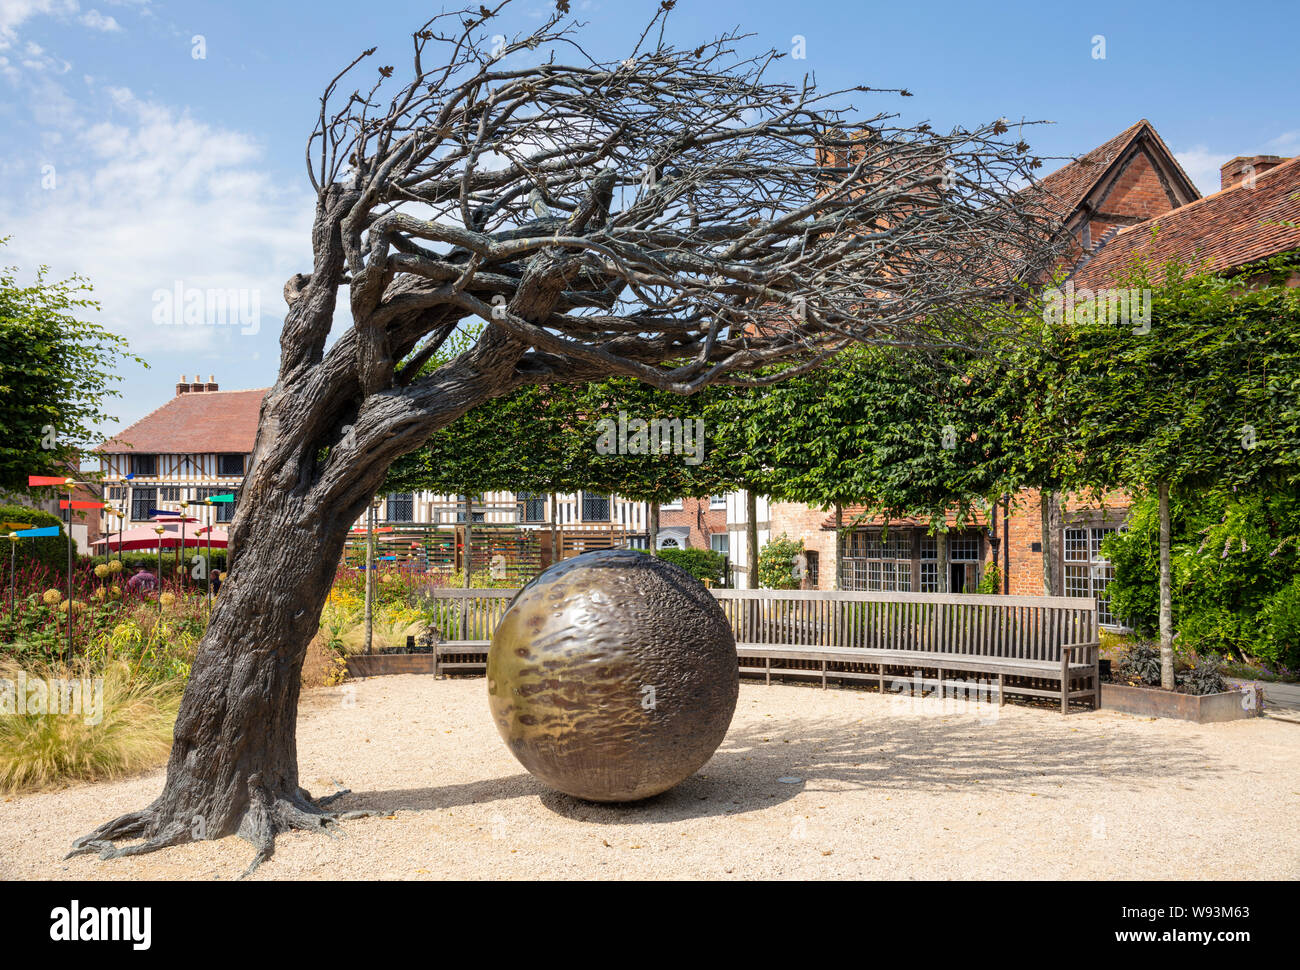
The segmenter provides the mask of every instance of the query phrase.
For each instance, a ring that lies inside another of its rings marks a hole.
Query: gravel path
[[[303,784],[318,795],[334,791],[336,781],[354,792],[337,802],[339,809],[384,808],[393,815],[345,822],[343,839],[296,833],[279,838],[276,855],[253,876],[258,879],[798,878],[1293,879],[1300,877],[1300,727],[1266,718],[1207,726],[1109,713],[1060,714],[1011,704],[995,720],[927,712],[866,691],[742,683],[739,707],[727,739],[703,771],[668,793],[636,806],[596,806],[546,791],[513,760],[489,720],[483,679],[438,680],[414,675],[382,677],[307,693],[301,707],[299,746]],[[114,815],[146,805],[161,788],[161,770],[128,780],[6,798],[0,804],[0,878],[231,879],[251,860],[251,847],[236,838],[181,846],[143,857],[102,862],[93,856],[61,861],[72,839]]]

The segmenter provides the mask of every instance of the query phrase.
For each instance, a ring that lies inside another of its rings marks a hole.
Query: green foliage
[[[659,549],[655,555],[682,568],[696,578],[701,580],[708,579],[716,583],[723,582],[726,557],[712,550],[697,548],[685,549]]]
[[[1270,482],[1300,482],[1300,290],[1282,285],[1245,287],[1240,280],[1167,265],[1163,285],[1152,285],[1150,268],[1136,263],[1128,276],[1115,285],[1151,292],[1150,329],[1079,318],[1039,324],[1037,337],[1016,353],[1008,369],[1008,402],[1023,402],[1014,410],[1025,444],[1024,465],[1042,480],[1058,480],[1069,489],[1149,488],[1162,481],[1178,486],[1255,488]],[[1282,273],[1297,261],[1293,254],[1252,270],[1249,277]]]
[[[1002,593],[1002,578],[1000,569],[996,563],[990,563],[981,576],[976,592],[980,594],[993,595]]]
[[[61,529],[59,536],[18,539],[13,551],[17,572],[24,573],[39,565],[53,573],[66,575],[67,569],[68,543],[67,533]],[[9,505],[0,505],[0,522],[28,523],[32,529],[63,525],[58,517],[52,514],[23,506]],[[7,581],[10,553],[8,536],[8,530],[0,531],[0,553],[4,559],[4,572]]]
[[[99,308],[88,296],[91,286],[80,277],[59,281],[47,280],[44,266],[30,286],[19,286],[14,267],[0,268],[0,430],[0,489],[12,492],[26,491],[28,474],[63,475],[79,465],[81,454],[94,442],[96,425],[112,419],[102,413],[101,402],[106,396],[120,394],[110,386],[115,365],[120,359],[141,360],[127,352],[127,341],[77,316]]]
[[[771,589],[799,589],[802,579],[795,574],[795,557],[804,551],[803,540],[792,540],[783,533],[779,536],[771,539],[760,549],[758,567],[758,578],[761,587]]]
[[[1300,497],[1284,494],[1200,493],[1171,503],[1171,564],[1175,628],[1181,652],[1228,653],[1291,667],[1300,666]],[[1108,590],[1114,610],[1140,634],[1151,635],[1158,617],[1158,527],[1156,498],[1147,495],[1134,503],[1126,531],[1109,536],[1102,549],[1116,569]]]
[[[447,495],[499,490],[569,493],[581,490],[619,494],[630,499],[662,502],[685,496],[701,496],[726,490],[732,479],[728,477],[726,457],[717,453],[710,439],[705,396],[686,397],[654,389],[631,378],[612,378],[596,384],[531,386],[482,404],[431,437],[425,447],[396,461],[383,488],[396,491],[425,489]],[[705,421],[705,439],[700,442],[699,459],[682,453],[601,453],[602,433],[618,423],[621,413],[627,420],[685,422],[699,419]]]
[[[1016,448],[1015,429],[1000,418],[1000,372],[991,357],[953,352],[937,355],[891,347],[849,349],[818,370],[770,388],[721,396],[708,415],[715,430],[714,447],[735,463],[739,478],[752,483],[760,494],[821,505],[864,502],[875,512],[935,516],[954,509],[961,519],[969,515],[978,497],[991,497],[1009,489],[1007,449]]]

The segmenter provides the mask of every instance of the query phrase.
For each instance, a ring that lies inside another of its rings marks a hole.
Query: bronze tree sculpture
[[[669,0],[623,58],[602,63],[585,54],[578,25],[559,12],[524,34],[493,36],[506,3],[436,15],[413,33],[408,79],[381,65],[373,83],[344,96],[340,84],[375,52],[368,49],[327,85],[307,147],[306,168],[316,193],[312,268],[286,283],[279,376],[263,402],[255,448],[230,533],[237,555],[196,655],[178,719],[164,789],[153,804],[102,825],[73,845],[106,858],[237,833],[257,847],[253,867],[272,854],[276,832],[297,828],[329,832],[337,819],[299,785],[295,728],[302,661],[332,582],[348,529],[366,507],[392,462],[476,405],[523,385],[586,381],[620,373],[684,394],[714,382],[774,381],[810,369],[853,340],[926,347],[967,342],[975,319],[987,326],[1043,267],[1056,229],[1048,207],[1021,187],[1037,163],[1002,121],[941,135],[926,125],[903,127],[884,114],[859,119],[848,102],[853,94],[770,80],[779,53],[744,54],[745,38],[731,34],[682,50],[663,40]],[[474,347],[439,366],[427,366],[462,320],[487,323]],[[327,350],[341,294],[350,326]]]

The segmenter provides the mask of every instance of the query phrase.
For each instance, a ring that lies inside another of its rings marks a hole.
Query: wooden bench
[[[1009,694],[1058,699],[1065,714],[1071,701],[1090,700],[1095,708],[1099,703],[1099,643],[1095,600],[1082,598],[841,591],[834,592],[712,589],[734,632],[742,674],[761,674],[769,684],[773,671],[783,676],[816,676],[826,686],[828,679],[877,681],[883,691],[891,672],[936,672],[924,685],[952,685],[952,674],[974,674],[996,679],[999,704]],[[484,672],[490,637],[515,590],[439,589],[431,597],[450,627],[463,631],[458,639],[440,642],[435,648],[438,673]],[[814,669],[772,666],[773,662],[813,663]]]
[[[985,674],[996,679],[996,695],[1001,706],[1007,694],[1060,699],[1062,713],[1067,713],[1070,700],[1090,700],[1094,709],[1099,705],[1099,641],[1063,645],[1061,662],[929,651],[858,648],[832,648],[794,644],[781,645],[737,643],[741,673],[762,674],[767,684],[771,683],[772,660],[810,661],[821,666],[817,669],[775,668],[778,675],[820,677],[822,688],[827,686],[828,679],[876,681],[882,694],[886,691],[886,678],[898,680],[898,672],[936,671],[936,677],[920,679],[920,686],[935,686],[941,697],[945,684],[954,681],[944,675],[951,673]],[[1056,690],[1019,682],[1023,680],[1057,682]],[[875,672],[847,669],[843,666],[875,666]]]

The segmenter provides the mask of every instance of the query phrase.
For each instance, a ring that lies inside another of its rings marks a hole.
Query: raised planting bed
[[[1105,710],[1111,710],[1148,717],[1166,717],[1183,719],[1201,723],[1213,723],[1261,716],[1263,709],[1263,689],[1257,685],[1248,685],[1227,692],[1201,695],[1181,693],[1156,688],[1121,685],[1102,681],[1100,707]]]
[[[438,674],[437,656],[431,652],[426,653],[387,653],[351,656],[347,658],[347,671],[349,677],[366,677],[393,674]]]

